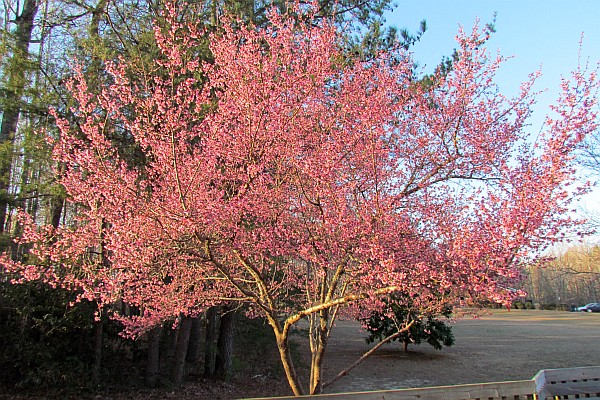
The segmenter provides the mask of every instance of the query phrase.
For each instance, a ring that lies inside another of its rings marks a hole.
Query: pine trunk
[[[50,201],[50,208],[49,213],[50,221],[51,225],[55,228],[59,227],[63,212],[65,200],[65,195],[62,193],[56,193],[51,196]],[[57,172],[59,177],[63,172],[65,168],[64,164],[60,164]]]
[[[101,381],[102,350],[103,344],[103,322],[101,319],[95,322],[94,339],[94,363],[92,369],[92,381],[94,385],[99,385]]]
[[[188,347],[192,322],[192,317],[183,316],[179,325],[174,357],[170,379],[174,386],[179,386],[183,383],[185,368],[185,363]]]
[[[13,143],[17,130],[21,109],[22,94],[27,82],[26,68],[17,66],[24,63],[29,55],[29,46],[31,42],[34,20],[39,8],[39,0],[24,0],[21,14],[15,18],[16,28],[14,32],[15,41],[14,50],[10,63],[16,65],[10,69],[3,107],[2,122],[0,126],[0,145],[3,154],[0,155],[0,233],[4,232],[5,228],[9,198],[8,192],[10,181],[10,173],[13,161]]]
[[[198,373],[198,368],[200,351],[200,347],[202,328],[202,323],[200,317],[192,317],[192,323],[188,348],[186,359],[186,362],[192,365],[193,369],[193,373]]]
[[[217,344],[217,354],[215,372],[219,378],[225,380],[230,377],[233,360],[234,335],[235,327],[235,311],[224,308],[224,312],[221,316],[218,341]]]
[[[159,369],[160,343],[160,339],[162,328],[161,326],[156,326],[148,332],[148,344],[147,363],[145,377],[145,385],[152,388],[157,386],[159,374]]]
[[[210,307],[206,312],[206,332],[204,350],[205,357],[204,366],[204,374],[207,378],[213,376],[215,372],[216,350],[216,346],[215,344],[217,336],[218,318],[218,307]]]

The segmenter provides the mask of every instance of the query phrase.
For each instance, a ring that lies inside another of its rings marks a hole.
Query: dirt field
[[[385,346],[353,371],[330,387],[326,392],[343,392],[486,382],[509,380],[531,379],[539,370],[544,369],[600,365],[600,313],[579,313],[527,310],[494,310],[492,314],[476,319],[467,318],[456,322],[453,326],[456,342],[454,346],[438,351],[427,345],[409,346],[409,353],[404,353],[398,343]],[[332,335],[325,366],[327,375],[332,376],[368,349],[364,341],[364,334],[355,323],[340,322]]]

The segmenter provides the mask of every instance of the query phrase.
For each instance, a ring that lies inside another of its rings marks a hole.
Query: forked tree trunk
[[[145,385],[152,388],[157,386],[159,374],[160,358],[160,339],[162,328],[160,325],[155,327],[148,332],[148,345],[147,362],[145,376]]]
[[[220,319],[219,337],[217,343],[217,356],[215,366],[215,373],[218,378],[225,380],[230,377],[233,362],[234,332],[235,330],[235,311],[231,310],[224,306],[224,311]]]
[[[192,317],[183,316],[181,320],[178,329],[177,343],[176,343],[173,363],[171,371],[170,379],[174,386],[179,386],[183,383],[185,368],[185,361],[187,353],[192,322]]]

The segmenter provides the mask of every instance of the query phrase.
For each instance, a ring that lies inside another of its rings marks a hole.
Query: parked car
[[[590,303],[586,305],[581,307],[577,307],[577,311],[588,312],[600,312],[600,303]]]

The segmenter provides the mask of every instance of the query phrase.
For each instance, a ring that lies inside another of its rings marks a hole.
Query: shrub
[[[533,303],[531,301],[527,301],[525,304],[525,309],[532,310],[530,309],[534,309]]]
[[[94,363],[94,313],[97,309],[96,304],[84,301],[74,303],[77,293],[59,288],[53,288],[39,282],[28,282],[24,284],[13,285],[6,282],[0,282],[0,390],[33,390],[57,388],[65,390],[91,390],[96,388],[91,374]],[[103,321],[102,378],[112,382],[130,382],[131,374],[122,371],[134,371],[131,358],[126,356],[136,348],[137,344],[118,336],[121,329],[116,321]]]
[[[514,309],[523,309],[525,308],[525,304],[523,302],[519,301],[515,301],[513,304]]]
[[[372,313],[370,317],[361,319],[369,334],[365,339],[368,344],[377,341],[381,341],[398,332],[404,325],[409,323],[413,320],[415,321],[411,327],[405,332],[391,341],[401,341],[406,352],[410,343],[419,344],[426,342],[436,349],[441,350],[443,346],[450,346],[454,344],[455,340],[452,332],[452,328],[442,320],[437,317],[441,316],[447,319],[451,316],[452,309],[448,307],[439,315],[430,314],[428,315],[420,315],[416,312],[408,301],[399,297],[392,297],[386,301],[386,307],[381,311]]]

